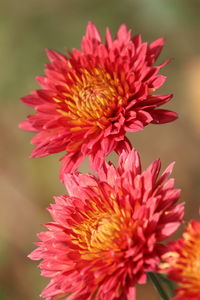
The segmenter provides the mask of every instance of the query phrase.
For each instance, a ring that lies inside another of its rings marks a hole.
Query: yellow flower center
[[[126,105],[129,95],[129,87],[124,77],[124,74],[121,74],[119,79],[116,73],[110,74],[100,66],[89,71],[86,69],[82,69],[80,75],[68,75],[73,85],[66,85],[66,92],[62,95],[67,99],[64,101],[68,108],[67,110],[59,109],[58,111],[65,116],[68,117],[70,123],[77,126],[83,125],[94,124],[103,129],[112,119],[116,117],[116,114],[122,106]],[[53,99],[57,102],[64,102],[56,98]]]
[[[133,240],[134,234],[137,224],[136,222],[131,219],[130,211],[129,209],[125,210],[119,208],[118,204],[115,201],[114,208],[102,204],[99,208],[95,203],[91,202],[92,209],[84,213],[80,213],[84,216],[84,220],[79,224],[74,225],[72,228],[73,233],[72,236],[72,242],[80,247],[80,251],[82,259],[90,260],[94,258],[101,257],[112,252],[116,255],[121,255],[121,251],[126,249]]]

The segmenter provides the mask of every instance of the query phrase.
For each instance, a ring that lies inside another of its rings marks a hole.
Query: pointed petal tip
[[[117,38],[120,40],[124,40],[129,41],[131,37],[131,30],[128,30],[127,26],[124,24],[122,24],[119,28],[118,32],[117,33]]]
[[[89,39],[94,39],[100,42],[101,42],[101,38],[99,32],[97,28],[92,21],[88,21],[88,24],[87,24],[85,37]]]
[[[168,123],[174,121],[179,117],[177,113],[172,111],[161,109],[154,109],[156,110],[152,111],[151,116],[152,114],[153,120],[150,122],[153,124],[161,124]]]

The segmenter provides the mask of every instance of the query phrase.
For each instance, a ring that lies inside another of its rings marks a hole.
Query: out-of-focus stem
[[[151,280],[155,288],[159,294],[161,299],[162,300],[170,300],[169,297],[163,288],[158,279],[156,275],[156,274],[150,272],[149,274],[148,272],[149,277]]]

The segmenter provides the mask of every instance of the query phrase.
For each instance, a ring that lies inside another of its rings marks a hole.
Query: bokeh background
[[[1,191],[0,232],[0,300],[36,300],[47,280],[40,277],[35,263],[27,259],[27,255],[34,247],[32,242],[36,240],[36,233],[42,229],[41,225],[51,219],[45,209],[52,200],[53,195],[58,195],[64,193],[66,189],[58,182],[59,169],[58,159],[60,155],[55,155],[40,159],[29,159],[28,155],[32,148],[30,144],[31,133],[20,131],[17,124],[33,111],[17,100],[39,86],[34,79],[36,75],[43,74],[44,64],[48,62],[44,51],[47,47],[64,53],[66,47],[70,49],[79,47],[88,20],[92,20],[103,34],[108,25],[114,35],[121,23],[125,23],[136,33],[141,33],[144,41],[150,42],[161,36],[166,37],[166,45],[158,62],[164,61],[170,57],[175,59],[162,71],[169,79],[159,92],[174,93],[174,99],[167,107],[179,113],[180,117],[176,122],[160,126],[153,125],[149,126],[142,132],[129,135],[136,148],[140,151],[144,167],[157,157],[161,158],[164,168],[169,162],[176,160],[176,166],[174,174],[176,180],[176,185],[182,189],[182,200],[186,202],[186,221],[192,218],[199,218],[198,213],[200,194],[200,162],[199,158],[200,138],[200,0],[194,0],[88,0],[2,0],[0,4],[0,132],[0,169]],[[138,288],[138,299],[158,299],[151,285],[146,285]],[[86,162],[80,169],[84,172],[88,170]]]

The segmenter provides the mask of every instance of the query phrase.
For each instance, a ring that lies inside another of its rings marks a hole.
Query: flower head
[[[152,93],[164,83],[166,76],[158,75],[159,71],[167,62],[155,67],[154,63],[163,47],[163,38],[159,39],[148,45],[142,42],[140,34],[132,38],[125,25],[121,26],[114,41],[108,28],[106,32],[106,41],[104,45],[96,27],[90,22],[87,27],[86,34],[83,38],[80,51],[75,49],[66,56],[54,51],[46,50],[50,61],[46,68],[46,76],[39,76],[37,79],[42,88],[21,99],[26,104],[35,108],[35,113],[29,116],[27,120],[20,124],[21,128],[39,133],[32,139],[32,144],[37,145],[30,156],[35,157],[40,157],[63,151],[68,152],[63,158],[61,174],[76,170],[86,155],[90,156],[91,163],[94,169],[98,169],[103,163],[104,158],[113,150],[119,153],[124,149],[130,149],[129,143],[125,136],[126,132],[134,132],[142,129],[150,123],[162,123],[169,122],[177,118],[176,114],[167,110],[157,108],[171,99],[173,95],[153,95]]]
[[[44,299],[65,299],[70,292],[71,296],[66,299],[97,300],[131,300],[135,299],[135,283],[142,284],[146,282],[146,273],[155,271],[165,248],[161,242],[171,235],[179,226],[183,218],[184,209],[182,204],[177,204],[180,191],[174,188],[174,179],[168,179],[173,167],[172,163],[159,178],[160,160],[154,161],[145,171],[141,171],[139,155],[133,150],[129,153],[122,152],[117,169],[111,164],[105,163],[99,172],[97,177],[87,174],[78,173],[65,175],[65,184],[70,196],[55,197],[55,204],[51,205],[49,211],[54,221],[47,224],[48,231],[41,232],[38,236],[40,240],[37,244],[38,246],[30,255],[31,259],[38,260],[42,259],[40,266],[43,276],[51,278],[51,281],[41,294]]]
[[[176,281],[179,287],[176,289],[177,295],[172,299],[177,300],[200,300],[200,222],[193,220],[188,224],[185,232],[182,237],[182,238],[175,242],[171,243],[170,247],[170,251],[163,255],[164,263],[161,264],[161,270],[168,273],[169,278]]]

